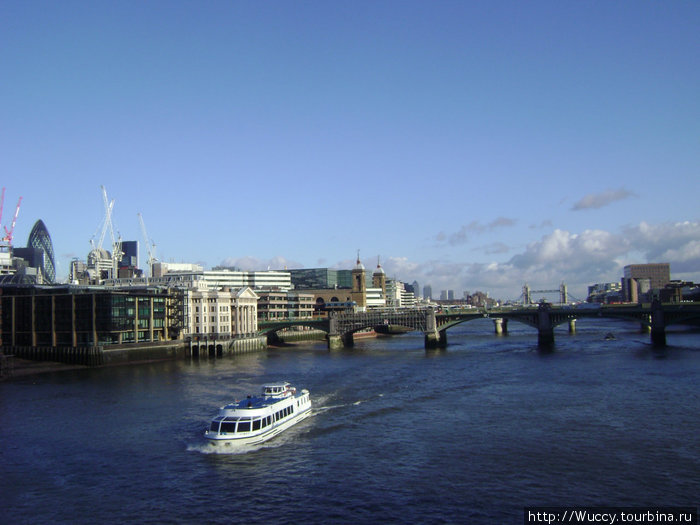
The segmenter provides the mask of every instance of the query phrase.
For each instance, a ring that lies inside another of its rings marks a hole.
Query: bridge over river
[[[260,334],[270,333],[294,326],[304,326],[326,331],[329,348],[351,347],[353,343],[353,334],[368,329],[384,332],[389,328],[407,331],[420,331],[424,333],[426,348],[443,347],[447,345],[447,330],[456,325],[476,319],[492,318],[496,333],[507,333],[509,321],[515,321],[531,326],[537,330],[539,347],[550,347],[554,342],[554,327],[568,322],[570,332],[575,331],[575,320],[583,318],[611,318],[627,320],[638,323],[650,333],[652,345],[666,346],[666,327],[673,324],[700,323],[700,303],[682,303],[664,304],[655,302],[648,304],[595,305],[578,306],[556,305],[545,303],[531,306],[505,307],[490,309],[454,309],[439,311],[431,308],[390,310],[380,309],[355,313],[347,312],[331,314],[330,318],[289,320],[272,322],[259,322]]]

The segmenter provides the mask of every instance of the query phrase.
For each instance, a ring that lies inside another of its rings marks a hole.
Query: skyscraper
[[[27,247],[43,253],[39,267],[43,275],[44,282],[51,283],[55,282],[56,273],[54,251],[51,239],[47,229],[42,220],[38,220],[34,225],[28,237]]]
[[[414,294],[416,298],[419,298],[420,294],[420,289],[419,284],[418,282],[414,280],[411,286],[412,286]]]

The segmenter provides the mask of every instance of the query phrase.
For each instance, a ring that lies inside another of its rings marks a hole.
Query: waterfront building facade
[[[152,277],[161,277],[168,273],[193,273],[202,272],[204,269],[202,265],[191,263],[154,262],[151,269]]]
[[[403,282],[392,279],[387,280],[386,293],[386,306],[392,308],[408,308],[416,306],[416,298],[413,292],[407,291]]]
[[[383,288],[379,287],[368,287],[366,290],[366,306],[368,309],[377,308],[382,308],[386,307],[386,291],[385,293],[386,283]]]
[[[312,293],[304,292],[277,290],[262,290],[257,292],[259,297],[257,314],[258,313],[258,321],[271,321],[290,320],[309,319],[313,318],[315,299]]]
[[[311,268],[309,269],[293,269],[289,271],[294,289],[319,289],[342,288],[352,288],[352,274],[351,270],[347,270],[327,268]]]
[[[60,347],[94,346],[176,340],[182,336],[183,305],[182,294],[175,290],[160,288],[146,288],[125,290],[67,285],[56,286],[28,285],[7,285],[0,287],[2,344],[6,346]]]
[[[257,310],[258,296],[250,287],[214,289],[205,286],[188,288],[185,292],[185,301],[186,319],[185,336],[189,336],[199,339],[206,337],[213,340],[218,339],[230,339],[236,337],[248,337],[254,335],[257,331]]]
[[[605,304],[621,302],[622,300],[622,284],[619,282],[614,282],[610,283],[597,283],[588,287],[588,293],[587,302],[592,303],[605,303]]]
[[[650,292],[653,290],[659,290],[663,288],[671,282],[670,275],[670,263],[652,263],[650,264],[640,264],[628,265],[624,267],[624,273],[621,282],[623,296],[625,301],[630,302],[638,302],[641,300],[650,300]]]
[[[208,289],[238,288],[249,287],[255,290],[266,289],[272,289],[291,290],[291,280],[289,272],[283,271],[244,271],[224,269],[212,270],[201,270],[171,271],[167,269],[163,273],[163,267],[154,266],[155,270],[154,277],[144,278],[107,279],[102,282],[109,286],[140,286],[146,284],[181,286],[187,288],[200,288],[205,285]]]

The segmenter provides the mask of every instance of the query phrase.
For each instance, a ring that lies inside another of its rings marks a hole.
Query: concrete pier
[[[328,346],[329,350],[332,350],[344,348],[352,348],[354,345],[354,339],[352,333],[346,333],[348,334],[335,335],[329,334],[327,337]]]
[[[493,320],[495,333],[498,335],[507,335],[508,331],[508,319],[502,318],[494,318]]]
[[[551,348],[554,343],[554,327],[550,313],[550,307],[545,304],[541,304],[538,309],[537,315],[538,339],[538,346],[543,349]]]
[[[664,313],[660,301],[654,301],[651,306],[652,310],[651,315],[651,341],[653,346],[658,347],[666,347],[666,339]]]
[[[447,346],[447,342],[446,331],[440,331],[435,330],[431,331],[427,331],[425,334],[425,349],[434,348],[441,348]]]

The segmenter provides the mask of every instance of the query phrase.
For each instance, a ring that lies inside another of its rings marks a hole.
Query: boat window
[[[216,420],[213,420],[211,424],[210,430],[214,432],[218,432],[219,430],[219,425],[220,421]]]
[[[252,430],[259,430],[261,427],[261,420],[259,419],[255,419],[252,423]]]
[[[221,432],[231,433],[235,433],[236,429],[236,423],[234,422],[228,422],[224,421],[221,426]]]
[[[273,422],[272,416],[268,416],[266,417],[267,423],[267,425],[271,425]]]
[[[238,426],[238,432],[245,432],[250,431],[251,422],[249,421],[239,421]]]

